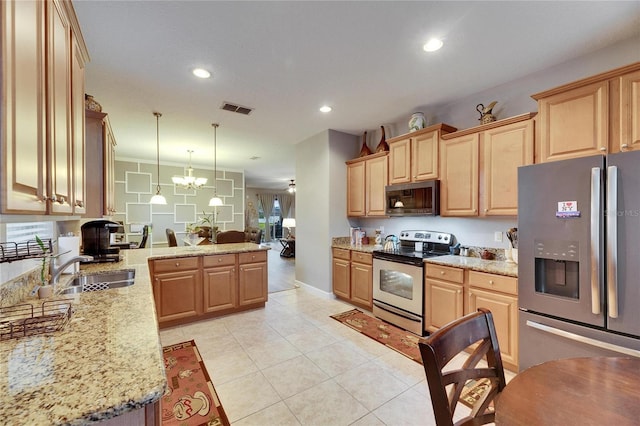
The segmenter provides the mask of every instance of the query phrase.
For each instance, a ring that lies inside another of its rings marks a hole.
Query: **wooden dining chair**
[[[242,231],[234,230],[225,231],[221,232],[216,235],[216,244],[233,243],[241,243],[245,241],[245,233]]]
[[[494,422],[494,414],[492,403],[504,388],[506,384],[499,346],[491,312],[480,307],[477,312],[469,314],[446,325],[426,338],[419,341],[419,347],[426,375],[437,426],[479,425]],[[470,414],[454,423],[453,416],[466,383],[470,380],[479,380],[483,378],[489,379],[489,386],[473,407]],[[448,370],[446,366],[455,356],[466,350],[469,349],[468,357],[461,368]],[[487,367],[479,362],[485,359]]]
[[[167,228],[166,229],[166,234],[169,248],[170,247],[176,247],[178,246],[175,233],[173,229]]]

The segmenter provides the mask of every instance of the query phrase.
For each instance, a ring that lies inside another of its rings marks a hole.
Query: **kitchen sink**
[[[91,274],[84,275],[76,277],[70,282],[69,286],[60,292],[60,294],[75,294],[85,292],[97,291],[130,286],[134,284],[135,270],[120,270],[118,271],[114,271]]]

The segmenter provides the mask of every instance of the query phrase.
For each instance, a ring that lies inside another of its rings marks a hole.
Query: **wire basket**
[[[68,299],[56,300],[44,301],[40,307],[36,307],[32,304],[22,304],[4,308],[0,308],[0,341],[55,332],[63,329],[70,320],[72,313],[72,301]]]

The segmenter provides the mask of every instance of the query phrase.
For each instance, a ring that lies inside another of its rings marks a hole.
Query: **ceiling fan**
[[[295,193],[296,191],[295,179],[291,179],[289,184],[288,187],[287,191],[290,193]]]

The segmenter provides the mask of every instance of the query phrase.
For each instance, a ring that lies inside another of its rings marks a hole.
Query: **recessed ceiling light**
[[[320,111],[324,113],[327,113],[332,111],[332,108],[329,106],[325,105],[321,107],[320,106]]]
[[[433,52],[438,50],[443,46],[443,42],[440,39],[432,38],[423,46],[424,51],[429,52]]]
[[[203,79],[208,78],[211,76],[211,73],[208,71],[204,69],[200,68],[196,68],[193,70],[193,74],[198,77]]]

